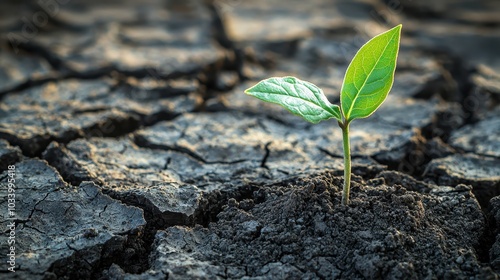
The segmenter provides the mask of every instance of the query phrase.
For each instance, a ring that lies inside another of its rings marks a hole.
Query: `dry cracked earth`
[[[1,279],[498,279],[500,275],[500,50],[500,4],[496,1],[340,1],[194,1],[92,1],[50,0],[34,2],[4,1],[0,4],[0,222]],[[340,131],[332,121],[312,125],[276,107],[244,95],[242,91],[265,77],[292,75],[308,80],[323,88],[331,102],[338,103],[343,74],[356,50],[370,37],[403,22],[403,35],[393,91],[375,116],[352,123],[353,185],[350,206],[340,205],[343,165]],[[10,165],[15,169],[15,216],[9,216],[8,183]],[[10,272],[8,262],[10,223],[15,222],[15,273]]]

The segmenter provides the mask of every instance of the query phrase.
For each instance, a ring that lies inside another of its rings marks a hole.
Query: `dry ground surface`
[[[0,5],[0,235],[0,279],[492,279],[500,278],[500,140],[500,3],[496,1],[384,1],[380,0],[246,1],[93,1],[50,0],[29,2],[3,1]],[[351,206],[340,205],[343,167],[341,133],[333,121],[312,125],[276,106],[262,103],[243,94],[243,90],[266,77],[293,75],[322,87],[330,100],[338,103],[343,74],[357,49],[372,36],[403,22],[402,41],[393,91],[374,116],[352,123],[353,186]],[[15,165],[15,215],[8,213],[8,167]],[[8,270],[10,223],[15,222],[15,274]]]

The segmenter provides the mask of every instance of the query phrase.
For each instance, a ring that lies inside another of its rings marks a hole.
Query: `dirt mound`
[[[479,264],[475,250],[485,227],[485,222],[479,206],[468,187],[438,188],[426,194],[409,191],[400,185],[388,186],[380,179],[365,182],[359,178],[353,183],[351,203],[348,207],[340,205],[342,179],[327,172],[319,175],[294,180],[287,183],[265,186],[254,192],[251,197],[238,201],[231,199],[226,207],[218,216],[218,221],[205,228],[173,227],[159,233],[153,246],[154,269],[168,268],[167,273],[173,276],[189,275],[195,277],[209,278],[216,276],[232,278],[249,277],[283,279],[356,279],[366,278],[411,279],[464,277],[482,275],[487,276],[490,272]]]

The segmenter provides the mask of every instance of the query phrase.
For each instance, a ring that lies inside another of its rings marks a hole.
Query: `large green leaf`
[[[279,104],[292,113],[302,117],[306,120],[313,123],[317,123],[323,120],[334,118],[340,121],[341,117],[339,106],[331,104],[323,93],[321,89],[311,83],[300,80],[294,77],[281,77],[283,78],[274,77],[262,81],[245,91],[246,94],[253,96],[264,101]]]
[[[344,118],[348,121],[358,118],[364,118],[370,116],[382,103],[386,98],[393,84],[396,63],[399,47],[401,28],[401,24],[373,38],[361,47],[351,62],[346,72],[341,92],[341,105]]]

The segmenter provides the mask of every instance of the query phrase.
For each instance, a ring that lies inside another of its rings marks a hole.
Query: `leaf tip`
[[[400,24],[396,26],[392,29],[395,30],[399,33],[401,33],[402,25],[403,24]]]
[[[244,90],[244,93],[248,95],[251,95],[251,90],[257,85],[253,85],[255,86],[252,86]]]

